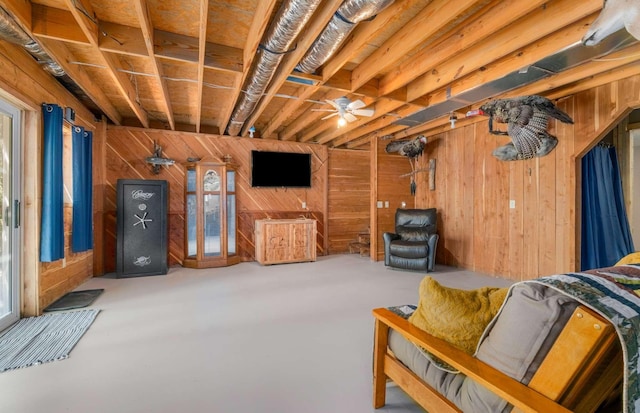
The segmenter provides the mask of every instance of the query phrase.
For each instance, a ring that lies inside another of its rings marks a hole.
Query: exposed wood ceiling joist
[[[147,53],[150,58],[151,65],[156,82],[158,83],[161,91],[161,104],[165,109],[165,113],[167,117],[171,130],[175,130],[175,123],[170,96],[169,98],[168,90],[161,63],[155,57],[153,37],[154,33],[149,14],[146,0],[134,0],[134,3],[145,42]],[[199,132],[199,121],[195,126]]]
[[[448,0],[433,0],[417,15],[406,24],[354,69],[352,75],[352,90],[357,89],[379,73],[394,66],[405,54],[407,50],[412,50],[431,38],[437,36],[462,15],[471,8],[478,7],[481,2],[477,0],[460,0],[452,2]],[[428,20],[429,24],[425,24]]]
[[[253,125],[256,129],[256,137],[318,143],[340,148],[365,149],[371,140],[391,135],[392,139],[409,138],[419,133],[439,133],[449,127],[447,112],[409,128],[395,122],[426,108],[432,108],[524,68],[569,47],[574,47],[600,12],[603,0],[530,0],[465,0],[453,2],[444,0],[396,0],[371,20],[359,23],[336,52],[313,74],[298,73],[293,70],[344,0],[323,1],[295,41],[295,49],[285,55],[260,101],[243,126],[242,135]],[[19,24],[68,74],[102,113],[117,124],[224,133],[264,35],[279,7],[288,0],[208,0],[194,4],[177,0],[53,0],[0,0],[1,5]],[[594,83],[636,73],[640,56],[637,43],[623,49],[606,53],[603,59],[590,59],[532,84],[519,86],[507,93],[538,93],[557,98]],[[343,97],[363,100],[375,113],[340,128],[322,112],[312,110],[331,107],[324,101]],[[460,117],[459,125],[472,121]],[[479,105],[481,101],[461,104]]]
[[[271,16],[276,5],[276,0],[263,0],[258,3],[248,34],[245,44],[243,59],[244,66],[241,76],[236,76],[232,93],[225,105],[219,123],[220,131],[225,131],[238,97],[241,92],[241,87],[245,80],[254,58],[260,42],[268,26],[270,16]]]
[[[342,4],[342,0],[328,0],[320,4],[314,18],[300,36],[295,50],[291,52],[284,58],[263,97],[251,116],[247,120],[242,129],[242,134],[245,134],[269,104],[275,95],[293,71],[295,67],[319,34],[333,16],[338,8]]]
[[[121,65],[117,60],[115,56],[106,53],[101,50],[98,43],[99,33],[98,22],[90,2],[86,0],[64,0],[74,18],[96,53],[102,64],[107,65],[107,72],[118,88],[122,95],[136,115],[139,120],[144,127],[149,127],[149,122],[148,115],[139,102],[139,98],[133,85],[121,69]]]
[[[204,72],[205,68],[204,65],[206,50],[207,29],[209,2],[208,0],[200,0],[199,30],[197,79],[197,89],[195,115],[195,121],[196,133],[200,132],[202,113]]]
[[[461,26],[453,33],[442,41],[429,48],[424,48],[412,58],[398,65],[391,71],[380,79],[379,85],[380,95],[386,95],[406,85],[404,82],[416,78],[425,73],[452,56],[474,46],[481,50],[486,43],[491,40],[490,36],[496,31],[503,27],[505,21],[518,19],[533,11],[549,0],[534,0],[524,3],[520,0],[501,0],[496,5],[467,24]]]
[[[585,0],[578,3],[572,0],[560,0],[550,3],[527,16],[523,22],[518,22],[507,26],[494,33],[491,38],[491,46],[472,48],[462,53],[456,54],[434,68],[432,72],[426,73],[411,81],[407,87],[409,101],[413,101],[469,73],[473,70],[479,69],[508,54],[515,52],[524,47],[557,30],[561,30],[569,24],[593,13],[599,6],[601,0]],[[564,43],[551,43],[549,54],[560,50],[580,39],[581,35]],[[546,24],[532,26],[533,22],[544,21]],[[491,51],[489,47],[497,49]]]
[[[97,106],[117,125],[122,125],[122,116],[114,106],[99,86],[90,77],[86,72],[84,68],[73,63],[74,58],[63,43],[52,41],[49,39],[39,39],[41,45],[46,52],[50,55],[57,56],[57,62],[63,69],[78,85]]]

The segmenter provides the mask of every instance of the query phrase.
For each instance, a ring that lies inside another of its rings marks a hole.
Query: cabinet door
[[[309,253],[309,248],[308,244],[309,242],[308,235],[310,227],[310,224],[306,223],[296,223],[291,225],[291,252],[292,256],[291,259],[296,260],[305,260],[310,258]]]
[[[220,168],[211,166],[203,169],[204,173],[202,178],[203,200],[203,213],[202,217],[203,227],[203,257],[216,257],[221,255],[222,251],[222,241],[221,236],[222,232],[221,209],[221,183]]]
[[[264,226],[266,254],[267,262],[278,262],[287,261],[290,259],[289,248],[289,224],[268,224]]]
[[[237,223],[235,185],[235,171],[228,170],[226,175],[227,189],[227,205],[226,209],[227,221],[227,252],[229,256],[236,255],[237,251],[236,226]]]
[[[220,194],[206,194],[203,198],[203,233],[204,239],[203,252],[205,257],[213,257],[221,255],[221,233]]]
[[[198,208],[197,203],[196,184],[196,171],[193,167],[186,170],[186,211],[185,218],[186,228],[185,235],[186,257],[192,258],[196,258],[197,250],[197,214]]]

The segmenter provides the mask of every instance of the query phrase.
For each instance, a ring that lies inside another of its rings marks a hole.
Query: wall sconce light
[[[249,137],[252,138],[254,137],[254,134],[256,130],[254,126],[251,126],[248,131],[249,133]]]
[[[455,128],[455,124],[457,120],[457,115],[453,112],[451,112],[449,118],[449,119],[451,126],[452,129]]]

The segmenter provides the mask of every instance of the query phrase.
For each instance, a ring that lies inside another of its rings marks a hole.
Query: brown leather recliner
[[[436,248],[439,237],[437,233],[437,212],[435,208],[427,209],[397,209],[395,216],[395,233],[387,232],[383,233],[385,256],[385,265],[396,268],[429,272],[434,270]]]

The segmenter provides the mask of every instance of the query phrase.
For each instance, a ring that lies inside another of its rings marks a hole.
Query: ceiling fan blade
[[[374,109],[368,108],[366,109],[359,109],[353,110],[350,112],[356,115],[369,117],[373,116],[374,112]]]
[[[336,109],[339,109],[339,104],[332,100],[326,99],[328,100],[324,100]]]
[[[359,99],[352,102],[347,105],[347,108],[352,111],[366,106],[366,104],[361,100]]]
[[[335,113],[332,113],[328,115],[321,118],[321,120],[325,120],[334,116],[338,115],[338,113],[337,112],[333,112]]]
[[[357,120],[357,117],[350,113],[345,113],[343,117],[349,122],[353,122]]]

